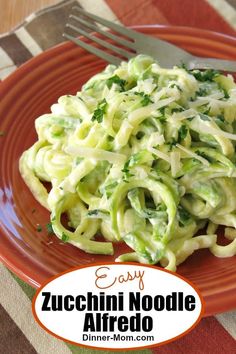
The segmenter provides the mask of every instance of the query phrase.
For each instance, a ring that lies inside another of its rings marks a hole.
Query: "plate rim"
[[[65,41],[54,46],[31,58],[19,67],[6,78],[0,82],[0,93],[5,91],[9,87],[11,87],[13,82],[19,78],[22,78],[22,74],[26,71],[39,60],[43,57],[45,60],[47,56],[51,57],[62,51],[65,51],[76,46],[75,44],[69,41]],[[199,37],[199,34],[203,38],[206,36],[216,41],[221,39],[227,42],[229,41],[236,44],[236,37],[226,34],[215,31],[208,30],[185,26],[175,26],[165,25],[154,24],[150,25],[143,25],[131,26],[130,28],[142,31],[142,29],[161,29],[167,32],[173,33],[175,31],[181,35],[187,35],[186,30],[190,36],[192,36],[197,33]],[[32,278],[31,272],[27,273],[21,269],[17,267],[17,262],[14,262],[6,256],[9,254],[9,249],[4,251],[0,249],[0,259],[3,264],[13,272],[21,279],[32,287],[37,288],[40,286],[40,283]],[[221,311],[207,313],[206,316],[209,316],[216,313],[224,312],[228,310],[236,307],[236,300],[234,305],[230,307],[224,306],[227,309],[221,307]],[[230,298],[233,296],[234,289],[230,289],[226,292]],[[2,230],[2,227],[0,227],[0,233],[7,234],[7,231]]]

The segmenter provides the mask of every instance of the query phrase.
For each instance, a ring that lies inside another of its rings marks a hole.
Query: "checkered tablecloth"
[[[0,80],[3,80],[20,65],[34,56],[62,41],[61,34],[73,5],[79,5],[91,12],[108,19],[125,25],[164,24],[196,27],[216,31],[235,36],[236,32],[236,0],[104,0],[66,0],[31,15],[22,24],[12,31],[0,36]],[[31,299],[36,291],[8,271],[4,266],[0,264],[0,353],[7,354],[30,354],[38,353],[42,354],[101,353],[100,351],[86,349],[70,345],[51,336],[38,326],[31,313]],[[164,354],[232,354],[236,352],[236,311],[202,319],[199,325],[191,332],[179,340],[157,348],[137,351],[131,353],[138,353],[149,354],[153,353]]]

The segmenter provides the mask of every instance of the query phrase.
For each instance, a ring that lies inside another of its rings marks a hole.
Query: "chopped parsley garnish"
[[[129,164],[130,164],[130,160],[128,160],[124,165],[123,169],[121,170],[124,174],[123,180],[126,182],[128,179],[128,178],[133,176],[134,175],[130,173]]]
[[[205,153],[202,151],[196,150],[198,151],[195,151],[197,155],[201,156],[202,157],[207,160],[207,161],[212,162],[211,158]]]
[[[188,131],[187,127],[185,126],[187,125],[182,125],[179,130],[178,133],[178,142],[180,142],[186,138]]]
[[[130,160],[126,161],[122,170],[122,172],[123,172],[125,173],[129,171],[128,166],[129,168],[129,161]]]
[[[109,214],[109,212],[105,210],[99,209],[95,209],[93,210],[89,210],[87,214],[88,217],[103,218],[108,216]]]
[[[150,97],[150,95],[146,94],[143,92],[136,92],[133,94],[143,97],[140,103],[141,103],[142,106],[146,106],[150,103],[154,103],[153,102]]]
[[[170,85],[170,88],[175,88],[176,87],[181,93],[182,91],[182,90],[178,84],[174,83]]]
[[[165,116],[160,116],[162,117],[158,117],[158,119],[161,123],[165,123],[167,119]]]
[[[165,106],[160,108],[159,107],[159,111],[163,116],[165,113],[166,106],[165,108]]]
[[[4,131],[0,131],[0,136],[4,136],[5,134],[5,132]]]
[[[61,240],[66,243],[67,241],[68,243],[69,237],[69,236],[63,232],[62,231],[62,235]]]
[[[212,82],[215,77],[219,75],[219,71],[211,69],[206,69],[208,70],[202,71],[197,70],[191,71],[191,73],[198,81],[203,82],[208,81]]]
[[[115,76],[109,78],[109,79],[106,80],[106,84],[109,89],[112,87],[113,83],[119,85],[121,90],[121,91],[125,91],[125,89],[126,81],[122,79],[117,75],[113,75]]]
[[[48,223],[47,222],[46,227],[48,234],[50,234],[54,233],[52,226],[52,225],[51,221],[50,223]]]
[[[187,67],[186,62],[185,64],[182,60],[181,63],[178,67],[183,69],[187,71],[188,73],[189,71]]]
[[[95,210],[89,210],[87,215],[89,216],[98,215],[99,211],[98,209],[93,209]]]
[[[143,97],[142,101],[141,99],[141,104],[142,106],[146,106],[150,103],[154,103],[153,102],[150,98],[150,95],[145,94]]]
[[[101,123],[103,119],[103,117],[106,112],[107,106],[108,104],[105,98],[101,101],[100,101],[96,109],[95,110],[91,120],[94,121],[96,120],[98,123]]]
[[[157,118],[161,123],[165,123],[167,119],[167,117],[165,115],[165,111],[166,107],[161,107],[159,110],[159,111],[161,114],[161,116]]]
[[[124,164],[124,168],[121,170],[124,174],[124,178],[123,179],[127,180],[128,178],[129,176],[130,178],[130,171],[128,167],[129,165],[129,161],[128,161]]]
[[[42,230],[42,226],[39,224],[37,224],[37,229],[36,227],[37,232],[41,232]]]
[[[175,147],[178,142],[175,138],[171,138],[170,142],[168,142],[169,147],[169,151],[172,151],[173,147]]]
[[[199,89],[196,93],[197,96],[206,96],[208,94],[207,89],[203,88],[199,88]]]
[[[185,120],[191,121],[196,117],[194,116],[192,116],[188,118]]]
[[[184,108],[180,107],[176,108],[173,108],[171,111],[171,113],[176,113],[184,111]]]

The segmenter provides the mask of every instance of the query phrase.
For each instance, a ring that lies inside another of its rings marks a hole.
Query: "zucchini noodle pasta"
[[[195,251],[202,248],[208,248],[212,254],[218,257],[230,257],[236,254],[236,156],[235,151],[236,133],[236,85],[231,75],[225,76],[214,70],[187,70],[184,66],[171,69],[162,68],[150,56],[140,55],[127,62],[122,62],[120,66],[108,65],[104,71],[92,77],[76,95],[62,96],[51,108],[51,113],[40,116],[35,122],[38,141],[21,156],[19,165],[21,174],[36,199],[50,211],[53,231],[63,242],[68,242],[87,253],[113,255],[113,242],[124,241],[133,251],[120,255],[116,261],[134,261],[150,264],[160,263],[165,268],[175,271],[177,266]],[[216,232],[218,225],[225,225],[225,235],[230,241],[226,246],[218,245]],[[51,191],[47,192],[43,182],[51,182]],[[62,213],[67,215],[67,225],[61,221]],[[98,234],[104,237],[104,241],[96,240]],[[206,227],[206,231],[199,235],[199,230]]]

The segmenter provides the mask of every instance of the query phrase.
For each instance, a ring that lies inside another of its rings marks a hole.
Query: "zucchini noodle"
[[[153,59],[145,55],[140,55],[127,62],[122,62],[120,66],[108,65],[103,72],[92,77],[76,95],[62,96],[51,108],[51,113],[40,116],[34,121],[39,140],[21,156],[19,166],[22,177],[39,203],[50,211],[52,228],[58,238],[75,246],[88,253],[112,255],[114,242],[124,242],[131,248],[131,252],[119,255],[117,261],[135,261],[148,264],[159,264],[173,271],[196,250],[206,248],[217,257],[230,257],[236,255],[236,156],[235,152],[236,130],[236,85],[230,75],[226,76],[214,70],[186,70],[184,66],[167,69],[162,68]],[[218,244],[216,232],[219,224],[226,226],[225,234],[229,244],[223,246]],[[67,225],[61,221],[63,213],[67,215]],[[52,183],[48,193],[43,182]],[[104,240],[96,240],[99,234],[103,235]],[[198,231],[207,226],[206,231]]]

